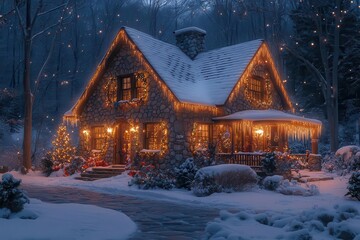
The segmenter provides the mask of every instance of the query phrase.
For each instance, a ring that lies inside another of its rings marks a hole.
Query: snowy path
[[[22,184],[22,188],[26,190],[31,198],[38,198],[45,202],[60,203],[73,203],[90,204],[121,211],[130,217],[138,225],[139,231],[130,239],[170,239],[174,240],[191,239],[201,239],[204,235],[205,224],[219,215],[219,209],[200,206],[183,205],[161,201],[151,200],[119,195],[110,195],[72,188],[62,187],[47,187]]]

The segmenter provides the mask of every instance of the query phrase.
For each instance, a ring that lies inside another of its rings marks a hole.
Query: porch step
[[[75,179],[79,180],[88,181],[92,181],[107,178],[116,176],[122,174],[125,170],[125,165],[110,165],[112,166],[104,167],[94,167],[87,170],[83,173],[82,173],[80,177],[76,177]]]

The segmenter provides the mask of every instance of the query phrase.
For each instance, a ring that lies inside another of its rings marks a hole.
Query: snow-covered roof
[[[213,120],[238,120],[259,121],[295,121],[304,122],[317,125],[322,125],[321,121],[314,119],[307,118],[291,114],[276,110],[270,110],[250,110],[240,111],[226,116],[213,118]]]
[[[177,35],[187,32],[198,32],[204,34],[206,34],[206,31],[197,27],[187,27],[185,28],[184,28],[174,31],[174,34]]]
[[[195,103],[207,105],[220,105],[224,104],[235,85],[240,78],[249,63],[261,45],[263,41],[259,39],[243,43],[201,53],[196,56],[194,60],[191,59],[176,46],[156,39],[147,34],[128,27],[124,27],[125,31],[157,73],[179,100],[183,102]]]

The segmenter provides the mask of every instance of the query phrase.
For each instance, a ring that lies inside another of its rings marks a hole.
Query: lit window
[[[164,133],[162,131],[161,124],[159,123],[149,123],[145,124],[145,129],[146,133],[145,134],[145,147],[146,149],[155,150],[161,150],[161,141]]]
[[[141,80],[142,79],[136,79],[134,75],[129,75],[127,76],[119,77],[118,85],[121,87],[119,87],[118,96],[118,100],[131,100],[135,98],[140,98],[144,95],[145,89],[144,85]]]
[[[263,85],[263,81],[261,79],[255,78],[250,78],[249,81],[248,89],[250,97],[253,99],[260,100],[262,100]]]
[[[93,149],[100,150],[102,150],[105,144],[106,136],[106,132],[104,127],[93,127]]]
[[[198,148],[208,148],[209,142],[209,136],[210,128],[209,124],[196,124],[195,137],[195,147]]]

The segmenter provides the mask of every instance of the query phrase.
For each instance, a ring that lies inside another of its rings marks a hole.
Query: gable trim
[[[160,77],[146,58],[131,38],[126,32],[125,27],[122,27],[111,44],[108,50],[98,66],[95,72],[92,76],[90,80],[82,94],[76,102],[74,106],[69,111],[65,113],[63,119],[72,123],[76,123],[78,117],[81,113],[87,101],[94,91],[96,87],[102,76],[103,76],[109,65],[109,61],[119,46],[120,42],[123,40],[130,45],[130,48],[134,51],[134,55],[137,56],[148,72],[153,76],[154,80],[158,82],[161,88],[165,94],[169,99],[175,103],[180,102],[173,92],[169,88],[166,84]]]
[[[254,65],[256,60],[263,54],[267,55],[267,60],[273,74],[272,83],[273,83],[275,88],[279,94],[285,108],[290,111],[294,112],[294,109],[291,102],[290,97],[289,97],[285,88],[282,82],[278,71],[276,67],[270,52],[266,43],[264,42],[263,42],[258,49],[239,78],[237,82],[234,86],[224,104],[228,104],[227,103],[232,101],[235,96],[235,94],[239,91],[242,86],[244,82],[244,79],[249,75],[251,70]]]

